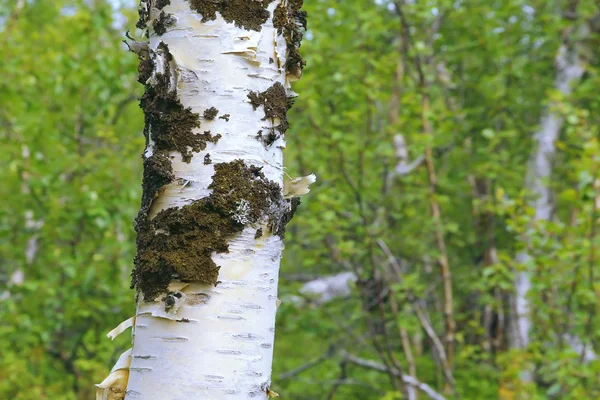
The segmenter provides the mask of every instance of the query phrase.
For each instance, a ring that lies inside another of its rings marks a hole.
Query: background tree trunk
[[[535,210],[532,223],[551,221],[553,206],[551,185],[552,161],[556,152],[556,143],[563,125],[563,119],[553,107],[557,106],[556,102],[551,102],[542,116],[539,129],[534,136],[534,146],[528,166],[525,181],[525,186],[531,195],[527,205]],[[532,273],[527,265],[532,258],[530,252],[527,248],[516,255],[516,260],[519,264],[524,265],[525,269],[517,273],[515,284],[515,293],[512,306],[514,315],[512,321],[510,340],[511,348],[525,349],[530,344],[530,334],[532,327],[528,294],[531,288]],[[563,32],[563,41],[557,53],[555,60],[556,74],[554,88],[564,96],[568,96],[571,92],[571,88],[582,76],[584,71],[578,51],[578,43],[572,41],[573,32],[571,28]],[[525,381],[531,380],[531,372],[524,372],[523,377]]]

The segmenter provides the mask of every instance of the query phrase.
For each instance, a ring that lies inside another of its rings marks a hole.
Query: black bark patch
[[[287,97],[286,91],[284,87],[281,83],[277,82],[263,93],[249,92],[248,97],[253,108],[255,110],[260,106],[264,107],[265,116],[263,120],[269,119],[273,121],[275,118],[279,119],[279,124],[271,129],[268,135],[264,135],[260,130],[258,136],[266,145],[270,145],[285,133],[289,126],[286,113],[293,103],[292,99]]]
[[[138,251],[134,261],[135,266],[132,276],[132,285],[143,293],[145,299],[153,299],[159,294],[165,292],[170,282],[174,279],[214,284],[218,282],[218,267],[211,258],[211,252],[223,253],[228,251],[228,239],[233,235],[242,231],[246,225],[251,225],[268,216],[275,233],[281,233],[283,221],[289,220],[289,202],[283,199],[282,190],[278,184],[267,179],[258,167],[248,166],[240,159],[232,162],[216,164],[212,182],[209,187],[212,191],[211,195],[186,206],[161,210],[151,222],[145,215],[138,216],[136,227],[138,233],[137,246]]]
[[[210,107],[204,111],[203,116],[206,120],[215,120],[213,119],[217,116],[219,111],[214,107]]]
[[[262,26],[270,18],[270,13],[267,9],[268,5],[274,0],[189,0],[191,9],[201,14],[203,22],[215,20],[217,16],[216,13],[219,12],[227,23],[233,23],[238,27],[249,30],[260,31]]]
[[[300,54],[299,50],[303,36],[303,31],[307,30],[307,15],[306,11],[300,10],[303,4],[303,0],[288,0],[287,5],[282,2],[275,8],[273,19],[273,23],[279,34],[285,38],[287,46],[286,62],[285,67],[286,72],[299,77],[306,63]]]
[[[167,28],[175,23],[175,20],[172,14],[168,14],[162,11],[157,19],[154,20],[152,24],[154,32],[158,35],[162,35],[167,32]]]

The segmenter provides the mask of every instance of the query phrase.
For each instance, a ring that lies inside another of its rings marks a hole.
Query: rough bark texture
[[[229,163],[222,163],[214,165],[215,174],[209,187],[212,191],[210,195],[180,208],[169,208],[161,211],[150,221],[144,213],[138,221],[138,251],[133,279],[135,286],[149,299],[154,298],[161,293],[166,291],[170,282],[174,279],[186,282],[200,282],[217,286],[219,268],[211,257],[212,252],[225,253],[229,251],[228,241],[234,235],[242,232],[245,226],[255,224],[266,219],[271,233],[291,211],[283,199],[281,188],[277,183],[266,179],[260,168],[253,166],[246,166],[242,160],[236,160]]]
[[[285,146],[283,135],[288,127],[286,113],[295,95],[290,89],[289,81],[296,79],[303,64],[296,53],[302,36],[295,18],[306,15],[299,10],[303,1],[257,0],[147,0],[141,2],[139,28],[148,29],[149,45],[140,55],[139,80],[146,88],[141,104],[146,119],[142,205],[136,223],[138,252],[136,256],[132,284],[138,291],[137,314],[132,321],[134,338],[132,351],[123,355],[118,367],[100,387],[131,399],[265,399],[269,394],[279,265],[285,228],[299,203],[299,198],[284,195],[282,150]],[[257,140],[257,131],[270,132],[267,140]],[[288,68],[290,56],[294,59],[294,68]],[[274,25],[275,10],[281,14]]]

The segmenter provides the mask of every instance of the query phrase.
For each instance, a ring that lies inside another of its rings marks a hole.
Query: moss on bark
[[[157,72],[147,80],[146,90],[141,99],[140,105],[145,114],[145,134],[147,139],[151,139],[157,150],[174,151],[181,153],[183,161],[190,162],[193,152],[198,152],[205,149],[207,142],[215,142],[219,139],[208,132],[201,134],[194,133],[192,129],[200,127],[200,115],[191,111],[191,107],[185,108],[180,102],[175,87],[171,87],[172,74],[171,65],[172,57],[168,50],[167,45],[161,42],[157,50],[159,56],[163,56],[168,63],[163,72]]]
[[[293,103],[292,98],[287,97],[286,91],[284,87],[281,83],[277,82],[264,92],[249,92],[248,97],[254,110],[261,106],[264,107],[264,120],[279,121],[278,125],[273,127],[269,133],[265,135],[259,132],[259,138],[263,140],[266,145],[270,145],[285,133],[289,126],[287,119],[287,112]]]
[[[156,50],[150,50],[149,57],[140,61],[139,80],[147,88],[139,104],[145,112],[147,151],[152,154],[144,159],[144,169],[142,206],[136,219],[137,249],[132,276],[132,287],[136,287],[148,301],[166,292],[170,281],[177,280],[217,284],[219,268],[210,255],[229,251],[229,240],[247,227],[257,227],[254,237],[258,239],[268,233],[284,237],[286,224],[291,220],[299,203],[299,199],[284,199],[281,186],[265,177],[260,168],[246,165],[242,160],[215,164],[210,195],[179,208],[169,208],[161,211],[151,220],[148,215],[152,203],[160,189],[175,179],[171,163],[171,152],[179,152],[184,162],[190,162],[193,153],[204,150],[209,142],[216,143],[221,136],[205,131],[201,134],[193,132],[200,127],[201,116],[182,105],[178,99],[175,64],[166,44],[161,42]],[[191,8],[201,14],[203,21],[215,20],[219,12],[226,21],[244,29],[259,31],[270,16],[267,6],[274,0],[189,0]],[[254,109],[264,106],[264,120],[271,120],[275,125],[267,135],[257,134],[269,146],[283,135],[289,126],[286,115],[293,102],[282,83],[276,83],[264,92],[251,92],[248,96]],[[305,13],[300,10],[302,0],[290,0],[276,8],[274,24],[287,43],[287,58],[286,69],[288,73],[297,67],[301,70],[304,62],[297,51],[302,37],[300,28],[305,27]],[[156,33],[165,32],[168,15],[162,11],[153,26]],[[218,110],[212,106],[201,115],[208,121],[217,118]],[[141,7],[140,22],[145,28],[150,11]],[[155,5],[159,10],[169,4],[169,0],[158,0]],[[205,165],[213,162],[207,153],[204,158]],[[219,117],[228,120],[229,113]]]
[[[300,10],[303,4],[303,0],[290,0],[286,2],[281,2],[274,11],[273,23],[279,34],[284,36],[287,46],[287,50],[285,68],[286,72],[299,77],[303,68],[306,63],[300,54],[299,50],[303,36],[303,32],[307,27],[307,15],[306,11]]]
[[[219,12],[225,21],[229,23],[233,23],[238,27],[249,30],[260,31],[263,24],[270,18],[270,13],[267,9],[268,5],[274,0],[189,0],[191,9],[201,14],[203,22],[214,20],[217,18],[217,12]]]
[[[138,82],[145,85],[150,77],[151,77],[154,69],[154,64],[151,57],[149,56],[146,58],[140,58],[140,62],[138,66]]]
[[[206,109],[203,114],[204,119],[209,120],[214,120],[214,119],[218,114],[219,110],[214,107],[209,107],[211,108]]]
[[[160,188],[171,182],[174,178],[171,160],[167,152],[163,151],[156,151],[151,156],[144,159],[143,184],[142,204],[141,207],[142,210],[149,210],[153,200]]]
[[[147,218],[138,218],[136,229],[138,233],[137,248],[132,284],[142,292],[146,299],[152,299],[167,289],[169,283],[174,279],[212,284],[217,284],[219,268],[210,257],[212,252],[223,253],[228,251],[228,241],[234,234],[242,232],[245,226],[254,224],[262,220],[278,221],[275,228],[280,233],[282,222],[287,218],[282,211],[286,209],[286,202],[283,198],[281,187],[276,183],[268,180],[258,167],[245,165],[241,159],[232,162],[216,164],[212,182],[209,187],[212,191],[211,195],[180,208],[171,208],[160,211],[152,221]]]

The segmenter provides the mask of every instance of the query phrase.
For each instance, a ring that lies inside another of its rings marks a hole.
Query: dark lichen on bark
[[[204,162],[203,160],[204,165],[208,165],[212,163],[212,161],[209,153],[207,153],[204,157]]]
[[[206,109],[203,114],[204,119],[209,120],[214,120],[214,119],[218,114],[219,110],[214,107],[209,107],[211,108]]]
[[[277,82],[264,92],[249,92],[248,97],[254,110],[263,105],[265,115],[263,120],[269,120],[273,121],[278,118],[279,124],[270,129],[270,132],[266,135],[259,131],[258,136],[266,145],[270,145],[283,135],[289,127],[287,119],[287,112],[293,103],[293,99],[287,96],[287,92],[281,83]]]
[[[221,116],[220,115],[219,119],[223,119],[227,122],[229,122],[230,116],[230,114],[225,114]]]
[[[299,50],[303,36],[303,32],[307,27],[307,15],[306,11],[301,10],[303,4],[303,0],[288,0],[290,1],[280,3],[276,8],[274,12],[273,21],[274,26],[279,34],[284,36],[287,46],[287,50],[285,68],[286,72],[299,77],[303,68],[306,63],[300,54]]]
[[[152,299],[166,291],[169,283],[174,279],[212,284],[217,284],[219,268],[210,257],[213,252],[224,253],[228,251],[228,240],[235,234],[242,232],[245,226],[268,220],[274,234],[282,234],[283,225],[289,218],[290,209],[288,200],[284,200],[281,186],[265,177],[260,168],[252,165],[248,167],[241,159],[232,162],[215,164],[211,185],[212,193],[208,196],[180,208],[171,208],[160,211],[151,221],[146,218],[138,218],[136,229],[138,230],[137,252],[132,284],[141,291],[146,299]]]
[[[274,0],[189,0],[191,9],[201,14],[203,22],[214,20],[217,18],[217,12],[219,12],[225,21],[229,23],[233,23],[238,27],[249,30],[260,31],[263,24],[270,18],[270,13],[267,9],[268,5]]]
[[[301,203],[300,198],[293,198],[289,199],[285,199],[282,203],[283,207],[278,213],[274,213],[274,218],[270,222],[270,226],[272,230],[273,234],[277,235],[283,239],[285,237],[286,227],[288,223],[292,220],[298,207]]]
[[[144,110],[146,126],[144,131],[147,138],[152,140],[157,150],[176,151],[181,153],[183,161],[189,163],[192,157],[192,152],[198,152],[204,150],[207,142],[214,142],[219,139],[208,132],[201,134],[194,133],[193,130],[200,127],[200,115],[191,111],[191,107],[185,108],[180,102],[175,87],[171,87],[172,69],[172,57],[168,50],[168,46],[161,41],[155,55],[164,57],[166,66],[163,72],[157,72],[147,80],[145,92],[141,99],[140,106]]]

